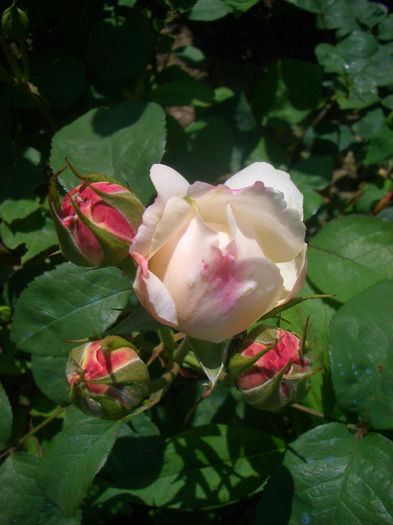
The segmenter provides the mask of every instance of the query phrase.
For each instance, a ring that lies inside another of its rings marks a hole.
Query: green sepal
[[[73,385],[70,390],[70,401],[86,414],[105,419],[115,420],[120,419],[130,414],[135,407],[149,394],[148,385],[144,383],[127,383],[127,385],[117,385],[119,388],[113,388],[113,393],[117,397],[111,397],[104,395],[94,394],[81,385]]]
[[[103,252],[103,257],[98,266],[118,266],[123,260],[129,256],[129,249],[130,243],[116,238],[111,234],[99,228],[82,213],[74,202],[71,195],[70,200],[78,217],[85,226],[93,233],[100,245]],[[89,266],[94,266],[90,261]]]
[[[290,308],[307,300],[314,299],[331,299],[335,297],[334,295],[318,294],[313,295],[300,297],[295,297],[283,304],[274,308],[265,314],[261,319],[261,320],[273,318],[278,316],[282,312]]]
[[[242,390],[243,398],[250,404],[256,408],[264,410],[274,411],[282,408],[287,405],[298,401],[306,395],[310,387],[309,378],[317,372],[315,371],[296,371],[296,365],[290,360],[278,373],[271,378],[260,385],[246,390]],[[284,380],[290,391],[285,401],[281,395],[281,384]],[[293,364],[294,369],[289,375],[285,375]]]
[[[101,197],[104,202],[121,212],[131,225],[136,230],[142,221],[142,217],[144,210],[144,206],[135,193],[128,188],[124,186],[116,180],[104,174],[92,174],[84,175],[80,174],[66,158],[66,162],[69,167],[77,178],[88,185],[92,191]],[[124,188],[124,194],[110,194],[103,192],[91,185],[96,182],[106,182],[115,184]]]
[[[58,210],[61,208],[59,192],[57,191],[56,184],[56,176],[53,176],[50,182],[48,200],[50,214],[53,220],[61,251],[65,258],[77,265],[82,266],[93,266],[91,262],[83,253],[76,242],[70,230],[64,226],[58,214]]]
[[[141,202],[134,193],[126,188],[124,193],[113,193],[111,194],[103,192],[87,183],[93,192],[100,196],[104,202],[118,211],[126,218],[135,231],[138,228],[142,221],[142,217],[145,209]],[[117,184],[121,186],[119,183],[115,182]]]
[[[249,358],[241,355],[241,353],[237,353],[233,355],[229,362],[228,369],[229,376],[231,380],[236,381],[241,374],[242,373],[253,366],[257,360],[277,345],[277,340],[269,345],[264,349],[257,353],[253,356]]]
[[[241,355],[241,351],[245,349],[245,344],[243,343],[241,350],[231,357],[228,368],[229,376],[231,380],[237,380],[241,373],[248,369],[262,356],[276,346],[276,344],[281,340],[278,337],[279,330],[277,327],[269,325],[259,325],[253,329],[246,337],[245,343],[247,342],[267,345],[267,347],[250,358]]]

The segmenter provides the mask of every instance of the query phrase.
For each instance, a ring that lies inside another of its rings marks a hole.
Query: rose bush
[[[220,342],[244,330],[269,310],[286,301],[299,290],[305,278],[306,262],[305,226],[302,221],[303,196],[285,172],[277,170],[267,163],[254,163],[228,179],[225,184],[214,186],[200,181],[191,185],[176,171],[164,165],[153,165],[150,175],[158,195],[154,203],[145,210],[142,222],[129,252],[138,265],[134,289],[140,301],[154,318],[193,337],[214,342]]]

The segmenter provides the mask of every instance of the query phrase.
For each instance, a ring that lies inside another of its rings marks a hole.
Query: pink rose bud
[[[52,182],[49,195],[49,202],[57,233],[61,250],[65,257],[75,264],[85,266],[117,266],[128,257],[128,251],[142,218],[144,207],[137,197],[131,191],[104,175],[92,175],[82,176],[73,171],[84,181],[66,195],[61,204],[55,185],[55,181]]]
[[[66,376],[70,389],[70,397],[72,402],[85,413],[106,419],[119,419],[126,415],[148,395],[149,374],[146,366],[130,343],[122,338],[115,336],[108,336],[102,340],[89,342],[75,348],[70,352],[66,367]]]
[[[313,373],[309,363],[302,357],[300,340],[293,334],[284,330],[264,326],[260,327],[249,335],[253,338],[245,342],[240,354],[242,358],[242,365],[239,364],[239,353],[236,357],[236,366],[243,369],[238,378],[238,386],[247,402],[257,408],[267,410],[276,410],[305,396],[309,387],[309,378]],[[263,354],[258,357],[259,353]]]

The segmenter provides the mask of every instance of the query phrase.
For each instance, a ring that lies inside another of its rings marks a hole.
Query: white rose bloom
[[[191,185],[178,173],[165,165],[153,164],[150,175],[158,195],[154,203],[145,210],[143,220],[129,252],[138,265],[134,289],[140,301],[154,318],[193,337],[214,342],[220,342],[241,332],[273,308],[289,300],[302,286],[306,271],[305,227],[302,221],[303,197],[286,172],[277,170],[267,163],[253,163],[227,180],[225,184],[214,186],[199,181]]]

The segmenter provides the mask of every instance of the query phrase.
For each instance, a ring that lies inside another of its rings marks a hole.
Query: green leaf
[[[393,14],[389,14],[386,18],[379,23],[378,28],[378,38],[385,41],[393,39]]]
[[[270,135],[266,134],[267,135],[261,135],[256,145],[247,158],[245,162],[246,165],[250,164],[254,162],[265,161],[269,162],[277,167],[281,167],[285,168],[289,162],[289,158],[285,149]]]
[[[21,295],[17,304],[11,334],[12,339],[20,349],[34,354],[58,356],[67,354],[72,347],[63,339],[80,339],[102,333],[116,320],[120,313],[119,309],[126,306],[131,286],[128,278],[122,275],[119,269],[115,268],[89,269],[78,267],[70,263],[64,263],[52,271],[45,273],[33,281]]]
[[[191,78],[186,80],[173,81],[166,83],[160,85],[151,91],[149,95],[149,99],[163,106],[186,105],[203,106],[207,106],[213,101],[214,93],[210,86],[196,79]]]
[[[81,61],[75,57],[64,54],[61,50],[49,48],[33,54],[31,58],[31,82],[37,86],[38,90],[48,101],[52,105],[57,108],[66,109],[76,101],[82,93],[86,83],[84,67]]]
[[[132,500],[159,507],[179,508],[185,510],[208,508],[231,503],[250,496],[262,488],[269,474],[279,460],[284,447],[281,441],[259,431],[242,428],[232,428],[225,425],[207,425],[191,429],[166,441],[164,451],[156,450],[156,463],[145,455],[146,467],[144,470],[141,456],[137,472],[142,472],[140,477],[132,477],[132,467],[124,483],[117,476],[117,486],[107,489],[99,498],[96,503],[102,503],[119,494],[129,494]],[[151,476],[147,468],[154,469],[155,477]],[[128,446],[129,455],[134,452]],[[135,464],[135,458],[129,465]],[[157,474],[158,464],[161,468]]]
[[[336,91],[338,104],[341,109],[362,109],[371,105],[378,101],[378,93],[376,81],[366,73],[352,73],[351,69],[349,69],[349,74],[345,84],[342,80],[337,86]]]
[[[0,196],[1,200],[8,199],[17,199],[33,197],[33,191],[43,180],[44,176],[44,172],[42,164],[41,153],[33,147],[9,147],[7,150],[7,155],[0,167]]]
[[[337,153],[337,151],[344,151],[356,141],[347,126],[343,125],[336,125],[328,123],[326,124],[322,123],[315,126],[310,126],[306,131],[303,137],[303,141],[307,149],[312,149],[315,154],[322,156],[333,155]]]
[[[207,22],[217,20],[224,17],[233,11],[231,7],[223,0],[198,0],[193,6],[188,16],[189,20],[199,21],[203,21]]]
[[[391,110],[393,110],[393,94],[385,97],[381,100],[383,106]]]
[[[298,163],[290,170],[292,179],[304,196],[304,219],[306,220],[316,213],[322,204],[323,200],[321,196],[313,190],[324,189],[329,183],[333,175],[333,163],[331,157],[324,157],[312,156],[311,158],[303,160]]]
[[[189,45],[179,47],[175,51],[176,55],[181,59],[192,64],[198,64],[204,61],[205,57],[202,51],[199,48]]]
[[[292,443],[285,455],[283,464],[273,475],[263,493],[257,509],[257,525],[265,524],[268,515],[268,523],[294,525],[304,524],[311,525],[379,525],[393,522],[392,474],[393,470],[393,445],[388,439],[378,434],[369,434],[357,441],[356,437],[348,431],[346,427],[338,423],[330,423],[311,430]]]
[[[154,330],[158,329],[163,326],[150,315],[143,306],[139,305],[135,309],[130,315],[123,319],[118,323],[110,329],[111,334],[122,335],[129,334],[136,331],[145,330]]]
[[[233,136],[231,128],[224,119],[217,117],[208,117],[207,119],[194,121],[191,125],[186,128],[187,148],[178,152],[178,166],[176,167],[190,182],[202,179],[207,182],[216,183],[219,177],[229,172],[229,166],[233,144]]]
[[[332,0],[286,0],[287,2],[292,4],[304,10],[314,13],[322,13]]]
[[[354,62],[353,67],[351,64],[351,69],[355,71],[357,70],[374,80],[377,86],[390,86],[393,82],[393,73],[391,65],[393,58],[393,47],[391,43],[384,46],[380,45],[377,52],[370,58],[365,59],[364,61],[360,60]]]
[[[272,64],[257,85],[252,96],[251,103],[258,119],[264,119],[268,121],[277,121],[292,125],[301,122],[320,102],[322,94],[322,69],[316,64],[296,59],[283,59]],[[305,85],[309,86],[307,90],[303,89]]]
[[[317,27],[320,29],[340,29],[348,31],[352,31],[360,28],[355,19],[366,9],[368,3],[367,0],[352,0],[349,2],[346,0],[332,0],[334,1],[325,2],[324,12],[317,18]]]
[[[26,217],[36,211],[40,206],[38,199],[34,198],[26,199],[8,199],[3,202],[0,206],[0,214],[2,219],[9,223],[17,219],[22,219]]]
[[[22,219],[18,219],[9,224],[2,222],[1,227],[1,233],[4,244],[10,249],[14,249],[25,243],[26,252],[21,259],[22,265],[40,253],[57,244],[57,238],[52,219],[42,210],[37,210],[36,212]]]
[[[323,66],[326,73],[332,73],[345,74],[347,70],[346,66],[346,62],[341,52],[335,47],[329,44],[325,43],[321,43],[316,46],[315,51],[316,56],[319,64]]]
[[[239,16],[248,10],[259,2],[259,0],[225,0],[225,3],[234,9],[234,12]]]
[[[72,516],[75,512],[85,496],[90,485],[96,474],[102,467],[115,442],[121,426],[121,421],[108,421],[86,416],[75,407],[70,407],[67,411],[63,429],[47,445],[37,476],[38,483],[48,499],[56,504],[66,517]]]
[[[378,42],[374,36],[364,31],[354,31],[337,45],[337,49],[346,59],[353,60],[356,58],[368,58],[372,56],[377,52],[378,46]]]
[[[192,338],[188,338],[188,342],[195,356],[198,360],[202,368],[210,382],[212,388],[215,386],[223,369],[226,356],[226,351],[227,345],[220,343],[219,344]]]
[[[315,189],[324,189],[330,182],[333,176],[333,161],[331,157],[319,156],[314,156],[303,160],[294,165],[291,169],[291,174],[296,180],[297,185],[309,186]]]
[[[370,110],[353,125],[353,129],[357,135],[361,136],[364,140],[368,140],[375,135],[381,130],[385,120],[385,116],[383,110],[380,108],[377,108]]]
[[[155,192],[148,175],[151,165],[160,161],[165,143],[165,118],[164,111],[157,104],[132,101],[126,101],[110,109],[99,108],[91,110],[57,132],[53,139],[50,162],[52,170],[56,172],[62,169],[65,165],[65,156],[81,174],[98,173],[103,173],[114,178],[124,185],[129,186],[146,204]],[[67,191],[71,190],[78,182],[70,171],[60,177]]]
[[[79,512],[72,516],[65,518],[56,506],[49,502],[37,485],[36,476],[37,469],[40,464],[40,460],[35,456],[19,453],[14,453],[0,466],[0,481],[2,488],[0,495],[0,512],[2,519],[2,525],[80,525],[81,513]]]
[[[11,436],[12,426],[12,410],[6,393],[1,383],[0,384],[0,448],[3,448]]]
[[[360,419],[365,414],[365,419],[373,428],[384,429],[393,429],[393,407],[391,401],[393,394],[393,370],[391,366],[391,342],[393,338],[393,280],[384,280],[375,284],[350,300],[338,311],[331,322],[330,331],[330,355],[332,367],[333,383],[339,405],[344,411],[357,414]]]
[[[363,161],[365,165],[369,165],[376,164],[380,162],[388,161],[392,157],[393,147],[393,132],[388,126],[384,126],[377,134],[372,137],[369,143],[364,160]]]
[[[373,284],[383,279],[393,277],[392,252],[391,247],[393,243],[393,232],[390,224],[374,217],[358,216],[344,216],[332,221],[322,228],[313,239],[308,250],[308,276],[315,285],[326,294],[335,294],[337,301],[345,302]]]
[[[53,401],[58,404],[63,403],[69,400],[69,393],[65,375],[67,356],[59,356],[43,355],[33,354],[31,361],[32,371],[35,384],[36,384],[43,394]]]
[[[364,192],[359,199],[355,204],[354,209],[357,213],[363,213],[367,214],[373,211],[375,207],[380,201],[388,192],[388,190],[383,183],[380,178],[375,177],[376,184],[372,183],[368,184],[365,184],[364,188],[365,188]]]
[[[92,29],[89,34],[86,53],[88,66],[97,77],[104,79],[120,79],[141,73],[150,61],[153,55],[153,35],[143,19],[133,13],[126,18],[121,16],[105,19],[97,23]]]
[[[360,23],[366,26],[370,29],[382,21],[386,17],[388,10],[386,6],[380,3],[374,2],[367,2],[366,6],[357,17]]]

